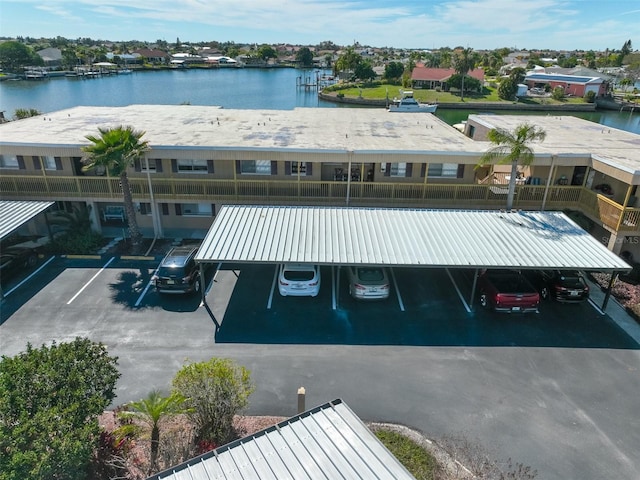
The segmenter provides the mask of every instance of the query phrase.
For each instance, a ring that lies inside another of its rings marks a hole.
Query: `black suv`
[[[198,292],[200,288],[200,281],[199,269],[194,259],[198,250],[198,246],[179,246],[171,249],[163,259],[153,279],[156,289],[160,293],[181,293]]]

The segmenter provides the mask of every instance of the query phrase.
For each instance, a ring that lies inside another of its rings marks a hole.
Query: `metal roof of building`
[[[151,477],[147,480],[215,480],[229,479],[244,480],[324,480],[328,479],[361,480],[416,480],[383,445],[346,404],[340,400],[336,400],[282,422],[275,426],[229,444]]]
[[[525,81],[530,80],[536,80],[551,81],[571,83],[581,84],[596,83],[602,83],[604,79],[597,77],[591,77],[571,75],[566,75],[555,73],[532,73],[525,76]]]
[[[3,239],[27,222],[50,207],[55,202],[41,201],[0,201],[0,239]]]
[[[199,262],[268,263],[307,263],[327,265],[349,265],[362,264],[397,266],[499,268],[575,269],[597,271],[629,271],[631,267],[561,212],[520,211],[516,212],[338,207],[276,206],[222,206],[195,257]]]

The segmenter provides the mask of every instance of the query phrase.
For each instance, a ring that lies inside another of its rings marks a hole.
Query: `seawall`
[[[595,111],[597,106],[595,103],[589,104],[544,105],[542,104],[528,104],[516,102],[511,103],[491,102],[463,102],[459,103],[438,103],[438,109],[487,110],[514,110],[521,111],[525,110],[536,111],[569,112],[590,112]],[[385,108],[387,105],[387,100],[376,100],[360,98],[346,97],[339,98],[336,94],[326,94],[320,91],[318,95],[320,99],[330,102],[362,106],[379,107]]]

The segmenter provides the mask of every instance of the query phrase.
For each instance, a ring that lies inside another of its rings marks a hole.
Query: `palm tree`
[[[121,126],[113,128],[98,128],[100,136],[89,135],[85,137],[93,144],[81,148],[88,156],[84,161],[85,165],[83,170],[90,170],[100,166],[105,167],[111,176],[119,176],[121,185],[127,219],[133,250],[138,251],[142,238],[137,222],[131,191],[127,175],[127,169],[133,165],[135,160],[139,159],[150,149],[147,141],[140,141],[145,132],[135,130],[130,126]]]
[[[461,75],[461,101],[464,101],[464,79],[468,72],[474,68],[475,68],[477,58],[472,48],[465,48],[458,52],[454,58],[454,68],[457,73]]]
[[[147,425],[151,429],[150,442],[151,447],[150,454],[150,473],[155,472],[158,458],[160,439],[160,422],[164,417],[184,413],[186,410],[182,407],[184,398],[174,393],[164,398],[158,390],[154,390],[149,393],[147,397],[138,401],[128,403],[125,410],[119,414],[124,417],[133,417],[138,418]]]
[[[546,133],[543,129],[531,124],[525,123],[517,126],[513,132],[500,129],[493,129],[489,131],[488,136],[489,141],[495,145],[482,155],[479,166],[496,161],[499,164],[511,164],[511,174],[508,188],[507,203],[507,210],[511,209],[513,205],[518,165],[530,165],[534,159],[534,153],[529,143],[538,141],[542,142],[546,137]]]

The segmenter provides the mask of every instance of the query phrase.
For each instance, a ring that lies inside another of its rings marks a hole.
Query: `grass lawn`
[[[435,458],[426,450],[412,440],[399,433],[383,429],[378,429],[374,432],[377,437],[385,446],[404,466],[417,480],[430,480],[434,478],[439,466]]]
[[[346,97],[369,99],[374,100],[384,100],[388,97],[390,101],[395,97],[400,97],[401,86],[384,84],[372,87],[361,87],[353,86],[335,91],[342,94]],[[413,89],[415,99],[422,103],[461,103],[462,101],[458,92],[453,93],[431,90]],[[484,87],[481,94],[469,92],[465,94],[464,103],[483,102],[494,102],[508,104],[512,104],[515,102],[499,99],[497,88],[491,87]],[[525,104],[559,105],[566,104],[581,104],[585,103],[584,99],[580,97],[569,97],[559,101],[548,97],[543,98],[527,97],[520,100],[518,103]]]

